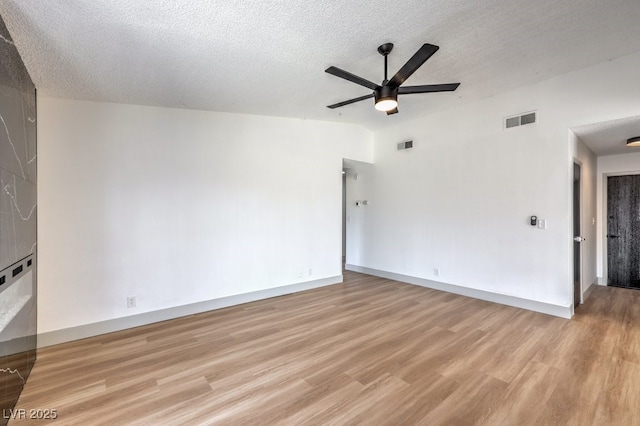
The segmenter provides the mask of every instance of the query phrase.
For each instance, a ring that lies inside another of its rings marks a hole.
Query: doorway
[[[347,235],[346,228],[347,224],[346,209],[347,196],[346,195],[346,184],[347,170],[343,166],[342,173],[342,248],[341,267],[344,272],[346,261],[346,241]]]
[[[343,221],[343,247],[345,260],[344,265],[345,269],[349,270],[350,266],[361,266],[364,260],[367,237],[366,229],[368,211],[372,208],[369,204],[369,192],[372,186],[373,164],[349,159],[343,159]]]
[[[581,167],[579,163],[574,163],[573,172],[573,257],[573,269],[574,291],[574,308],[581,303],[581,243],[583,239],[581,236],[581,225],[580,221],[581,215],[580,207],[581,199],[580,195],[581,181]]]
[[[607,284],[611,286],[640,289],[640,175],[607,176],[607,231],[606,235],[607,253],[607,269],[608,277]]]

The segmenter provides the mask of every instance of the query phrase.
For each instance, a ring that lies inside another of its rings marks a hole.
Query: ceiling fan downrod
[[[388,83],[388,56],[391,51],[392,51],[393,47],[393,43],[386,43],[378,47],[378,52],[382,55],[384,56],[384,78],[383,85]]]

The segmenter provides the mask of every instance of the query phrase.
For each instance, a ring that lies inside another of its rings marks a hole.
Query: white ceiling
[[[527,1],[499,0],[397,0],[393,2],[378,0],[241,0],[136,0],[50,0],[44,1],[0,0],[0,11],[40,93],[47,96],[196,109],[305,118],[359,123],[373,130],[430,112],[492,95],[640,50],[640,0],[531,0]],[[325,108],[329,104],[367,94],[368,90],[323,72],[331,64],[376,82],[382,81],[383,61],[375,48],[386,41],[396,43],[388,62],[391,75],[425,42],[441,46],[439,51],[406,82],[411,85],[462,82],[457,92],[402,96],[398,114],[389,117],[374,110],[372,99],[334,110]]]
[[[598,123],[591,124],[572,128],[573,132],[598,156],[614,155],[640,152],[640,147],[626,147],[626,141],[630,138],[640,136],[640,116],[635,116]]]

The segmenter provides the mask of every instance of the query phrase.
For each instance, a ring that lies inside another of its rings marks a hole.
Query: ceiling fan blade
[[[333,109],[347,105],[367,99],[374,97],[374,93],[367,95],[356,98],[355,98],[341,102],[327,106],[328,108]]]
[[[352,82],[368,88],[372,90],[376,90],[379,86],[376,84],[363,78],[333,66],[331,66],[325,70],[325,72]]]
[[[389,82],[389,86],[398,87],[408,78],[425,62],[439,49],[439,47],[431,44],[425,43],[397,73],[393,76]]]
[[[397,107],[392,110],[386,112],[387,115],[390,115],[398,113],[398,111]]]
[[[398,94],[428,93],[437,92],[455,91],[460,84],[461,83],[452,83],[448,84],[436,84],[430,85],[410,86],[406,86],[398,88]]]

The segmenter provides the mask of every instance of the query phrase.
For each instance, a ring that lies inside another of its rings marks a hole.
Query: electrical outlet
[[[127,297],[126,302],[127,300],[127,308],[132,308],[136,307],[136,297]]]
[[[308,271],[308,275],[311,276],[313,275],[313,271],[312,268],[309,268]]]
[[[440,274],[439,268],[434,268],[433,272],[434,274],[434,276],[438,277]]]

